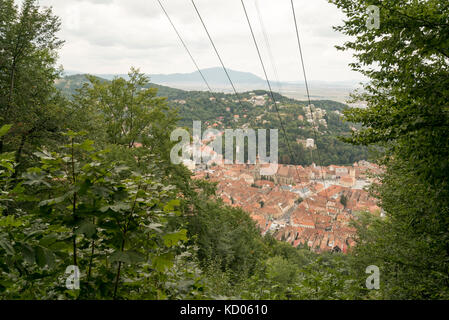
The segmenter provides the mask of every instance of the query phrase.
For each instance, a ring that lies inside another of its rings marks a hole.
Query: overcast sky
[[[149,74],[191,72],[196,70],[156,0],[40,0],[41,5],[53,7],[56,14],[62,18],[62,29],[59,36],[66,42],[60,53],[60,62],[66,70],[93,73],[126,73],[132,65]],[[343,36],[333,31],[332,26],[341,24],[344,17],[336,7],[323,0],[294,0],[297,14],[307,71],[310,80],[344,81],[362,79],[360,75],[350,70],[348,64],[353,60],[350,53],[337,51],[334,46],[348,40]],[[264,77],[245,17],[240,0],[196,0],[195,2],[227,67],[235,70],[251,72]],[[244,0],[266,63],[270,79],[277,80],[267,51],[257,12],[256,1],[267,32],[280,81],[294,81],[302,79],[290,0]],[[215,67],[220,65],[192,5],[190,0],[162,0],[173,21],[179,30],[201,68]]]

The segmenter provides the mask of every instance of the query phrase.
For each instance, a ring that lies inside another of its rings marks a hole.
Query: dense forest
[[[404,0],[330,0],[348,16],[337,30],[354,38],[340,50],[354,50],[357,61],[351,66],[372,80],[357,99],[369,102],[367,109],[345,109],[346,121],[360,125],[349,137],[337,118],[328,118],[329,132],[317,143],[320,148],[337,148],[346,141],[348,154],[353,146],[381,146],[377,161],[387,169],[371,192],[379,198],[386,213],[384,219],[361,212],[354,224],[358,231],[357,245],[347,254],[334,253],[316,254],[305,248],[295,248],[268,235],[263,237],[247,213],[227,206],[215,198],[215,186],[206,181],[192,180],[190,170],[170,162],[170,133],[183,119],[188,123],[195,118],[211,121],[220,115],[220,108],[210,110],[210,100],[201,93],[190,93],[154,86],[139,70],[131,68],[128,79],[118,78],[110,82],[90,76],[69,93],[57,89],[63,71],[57,67],[58,51],[64,43],[57,36],[61,21],[50,9],[41,7],[36,0],[23,0],[19,9],[14,0],[0,0],[0,299],[449,299],[449,162],[449,108],[449,4],[443,1],[412,2]],[[381,6],[382,27],[378,29],[366,29],[366,4]],[[366,286],[366,268],[371,265],[379,266],[381,276],[380,290],[369,290]],[[66,288],[67,270],[72,265],[80,269],[80,288]],[[278,96],[286,111],[298,117],[302,111],[295,103]],[[352,162],[360,153],[333,158],[331,149],[322,153],[330,161]],[[330,110],[344,110],[343,106],[317,101],[316,106]],[[172,107],[175,99],[190,100],[183,111]],[[292,135],[301,134],[293,120],[287,129]],[[200,107],[194,115],[186,110],[190,106]],[[266,117],[274,121],[274,113]]]

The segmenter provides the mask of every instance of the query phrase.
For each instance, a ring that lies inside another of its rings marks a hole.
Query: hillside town
[[[271,176],[261,176],[259,164],[206,165],[191,167],[194,172],[194,179],[203,179],[217,183],[217,195],[227,204],[234,207],[239,207],[248,212],[260,228],[262,234],[270,233],[277,239],[291,243],[294,247],[301,246],[306,246],[317,252],[331,251],[336,252],[347,252],[348,248],[355,245],[354,237],[356,230],[350,225],[355,213],[364,211],[379,215],[383,215],[381,208],[377,204],[377,200],[370,196],[366,188],[375,181],[374,176],[382,171],[378,166],[365,161],[361,161],[350,166],[334,166],[322,167],[315,165],[306,167],[289,165],[279,165],[276,174]]]

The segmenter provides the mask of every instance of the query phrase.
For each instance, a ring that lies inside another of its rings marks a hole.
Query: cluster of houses
[[[250,99],[245,99],[243,100],[249,102],[254,106],[263,106],[266,104],[268,97],[268,95],[267,94],[260,96],[259,96],[254,93],[250,93]]]
[[[366,211],[373,214],[382,215],[382,210],[377,204],[377,199],[371,197],[366,188],[376,180],[375,175],[382,171],[378,166],[365,161],[361,161],[350,166],[335,166],[321,167],[314,165],[306,167],[287,165],[279,165],[276,174],[269,176],[261,176],[259,165],[239,164],[196,168],[194,178],[199,179],[207,179],[217,183],[217,195],[228,205],[241,208],[250,213],[264,235],[269,233],[280,240],[288,242],[295,246],[307,246],[317,252],[330,251],[345,252],[355,244],[354,239],[356,230],[351,226],[351,222],[354,218],[356,212]]]
[[[326,127],[327,127],[327,122],[324,118],[327,114],[326,110],[320,108],[316,108],[312,103],[311,105],[307,106],[304,107],[304,111],[307,119],[307,122],[314,124],[320,124]]]

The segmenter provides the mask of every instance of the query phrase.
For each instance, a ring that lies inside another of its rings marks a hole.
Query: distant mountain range
[[[150,74],[148,75],[153,83],[162,83],[166,84],[175,83],[204,83],[203,79],[198,71],[188,73],[160,74]],[[227,69],[229,75],[234,84],[260,85],[262,86],[266,85],[266,80],[252,73],[233,70],[231,69]],[[229,81],[222,67],[214,67],[212,68],[202,69],[201,71],[208,82],[212,85],[229,85]],[[311,81],[311,83],[320,84],[347,86],[354,86],[359,83],[356,81],[343,81],[339,82],[317,81]],[[92,74],[105,79],[111,80],[115,77],[122,77],[126,79],[129,76],[126,74]],[[280,85],[287,86],[304,84],[303,81],[285,82],[278,82],[270,80],[271,83],[276,86]],[[65,75],[85,74],[85,72],[73,71],[65,70]]]
[[[189,82],[193,83],[204,82],[199,72],[197,71],[191,73],[163,74],[158,74],[150,75],[152,82],[159,83],[182,83]],[[265,84],[265,81],[259,77],[251,73],[232,70],[227,70],[233,82],[237,84],[254,84],[261,85]],[[225,85],[230,84],[226,74],[222,68],[209,68],[207,69],[201,70],[204,76],[211,85]]]
[[[331,99],[342,102],[345,102],[351,92],[356,88],[358,83],[354,81],[331,82],[323,81],[310,81],[311,94],[313,99]],[[151,82],[157,84],[185,90],[208,90],[199,72],[197,71],[189,73],[161,74],[149,74]],[[228,73],[236,88],[240,92],[258,89],[267,89],[267,85],[266,80],[252,73],[239,71],[228,69]],[[226,74],[223,69],[218,67],[200,70],[214,91],[233,92]],[[270,81],[274,91],[280,92],[289,97],[303,99],[305,98],[305,87],[304,82],[282,82]],[[105,79],[111,80],[115,77],[129,78],[127,74],[92,74]],[[84,72],[70,71],[65,71],[65,75],[69,75],[84,74]]]

